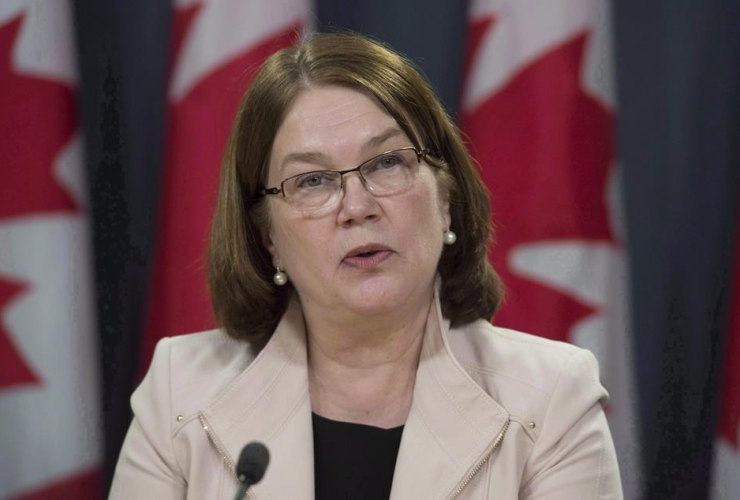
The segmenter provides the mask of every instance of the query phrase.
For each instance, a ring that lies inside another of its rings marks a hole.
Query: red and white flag
[[[620,461],[625,499],[639,499],[639,444],[628,304],[628,271],[619,195],[620,171],[615,153],[614,123],[615,109],[607,0],[472,0],[469,18],[468,53],[462,99],[461,126],[470,139],[473,154],[480,164],[484,180],[491,191],[496,240],[490,258],[508,289],[507,301],[496,317],[495,324],[577,344],[592,350],[599,360],[602,380],[611,396],[607,414]]]
[[[82,140],[76,110],[76,65],[70,2],[4,0],[0,5],[0,498],[25,499],[100,499],[100,471],[102,452],[99,406],[97,339],[94,311],[90,228],[84,172]]]
[[[740,214],[738,214],[738,225],[734,271],[732,277],[732,290],[729,310],[730,316],[725,347],[724,371],[721,384],[719,423],[719,430],[715,446],[715,453],[713,459],[713,483],[712,500],[735,500],[740,498]]]
[[[205,255],[210,223],[215,205],[222,154],[241,96],[248,86],[255,69],[269,55],[280,48],[294,44],[307,21],[309,9],[308,0],[176,0],[175,5],[174,37],[171,72],[168,95],[169,113],[167,129],[166,162],[163,177],[151,297],[139,373],[146,372],[156,342],[161,338],[210,328],[214,325],[206,286]]]

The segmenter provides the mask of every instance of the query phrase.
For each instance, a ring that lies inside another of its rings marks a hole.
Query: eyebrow
[[[316,151],[309,151],[305,152],[297,152],[288,154],[281,163],[280,168],[281,175],[285,174],[285,166],[289,163],[306,163],[316,165],[325,165],[331,162],[330,157],[322,152]],[[399,136],[405,136],[404,132],[399,127],[390,127],[379,134],[371,138],[361,147],[361,151],[368,152],[380,146],[390,139]]]
[[[404,132],[398,127],[390,127],[378,135],[371,138],[361,149],[363,151],[368,151],[381,145],[388,140],[395,137],[400,136],[405,136]]]

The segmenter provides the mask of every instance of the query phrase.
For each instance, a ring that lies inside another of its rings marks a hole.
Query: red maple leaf
[[[158,242],[155,255],[151,301],[149,305],[148,322],[144,338],[140,369],[141,376],[148,366],[156,343],[161,337],[185,333],[214,327],[214,322],[208,295],[204,260],[211,218],[214,210],[222,155],[239,102],[253,75],[245,73],[245,69],[256,68],[272,53],[295,42],[300,26],[293,25],[250,47],[232,60],[203,76],[180,101],[173,103],[169,109],[167,151],[163,177]],[[178,61],[182,44],[201,7],[198,5],[176,11],[174,26],[173,61]]]
[[[4,327],[3,323],[0,321],[0,391],[4,390],[12,386],[28,384],[36,384],[41,383],[39,379],[23,360],[23,358],[18,352],[9,334]],[[0,278],[0,318],[3,318],[5,312],[9,309],[8,305],[13,299],[26,290],[26,286]]]
[[[482,176],[491,192],[493,217],[496,224],[496,243],[489,254],[492,263],[503,279],[508,291],[507,301],[496,317],[497,324],[561,340],[568,340],[568,332],[577,321],[593,313],[592,307],[543,283],[526,278],[512,272],[508,265],[512,253],[520,245],[553,241],[581,241],[614,243],[609,224],[604,192],[608,170],[613,156],[613,116],[607,108],[583,91],[579,80],[588,33],[584,32],[550,51],[519,71],[506,85],[475,108],[464,113],[460,123],[472,142],[471,150],[482,167]],[[472,22],[468,61],[477,54],[487,31],[495,28],[491,17]]]
[[[22,14],[0,27],[0,117],[0,157],[3,165],[2,180],[0,184],[0,219],[15,216],[42,212],[75,210],[75,204],[52,176],[53,161],[71,138],[76,127],[75,96],[72,89],[55,81],[14,73],[12,66],[13,48],[23,20]]]

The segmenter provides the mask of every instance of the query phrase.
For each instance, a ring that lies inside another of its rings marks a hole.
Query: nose
[[[344,176],[343,183],[343,191],[339,214],[338,215],[340,224],[346,226],[377,220],[380,215],[380,208],[375,197],[368,189],[358,172],[353,172]]]

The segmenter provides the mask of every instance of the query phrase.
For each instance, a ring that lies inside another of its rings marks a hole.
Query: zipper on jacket
[[[240,482],[236,473],[235,465],[224,450],[213,436],[203,414],[199,413],[198,417],[202,427],[206,434],[208,439],[211,444],[222,458],[226,466],[233,477],[238,487]],[[250,490],[247,490],[246,494],[246,498],[256,500],[256,498]]]
[[[501,443],[510,425],[510,419],[507,418],[502,429],[489,449],[484,454],[482,457],[468,473],[463,480],[448,498],[448,500],[452,500],[459,496],[463,490],[482,467]]]

